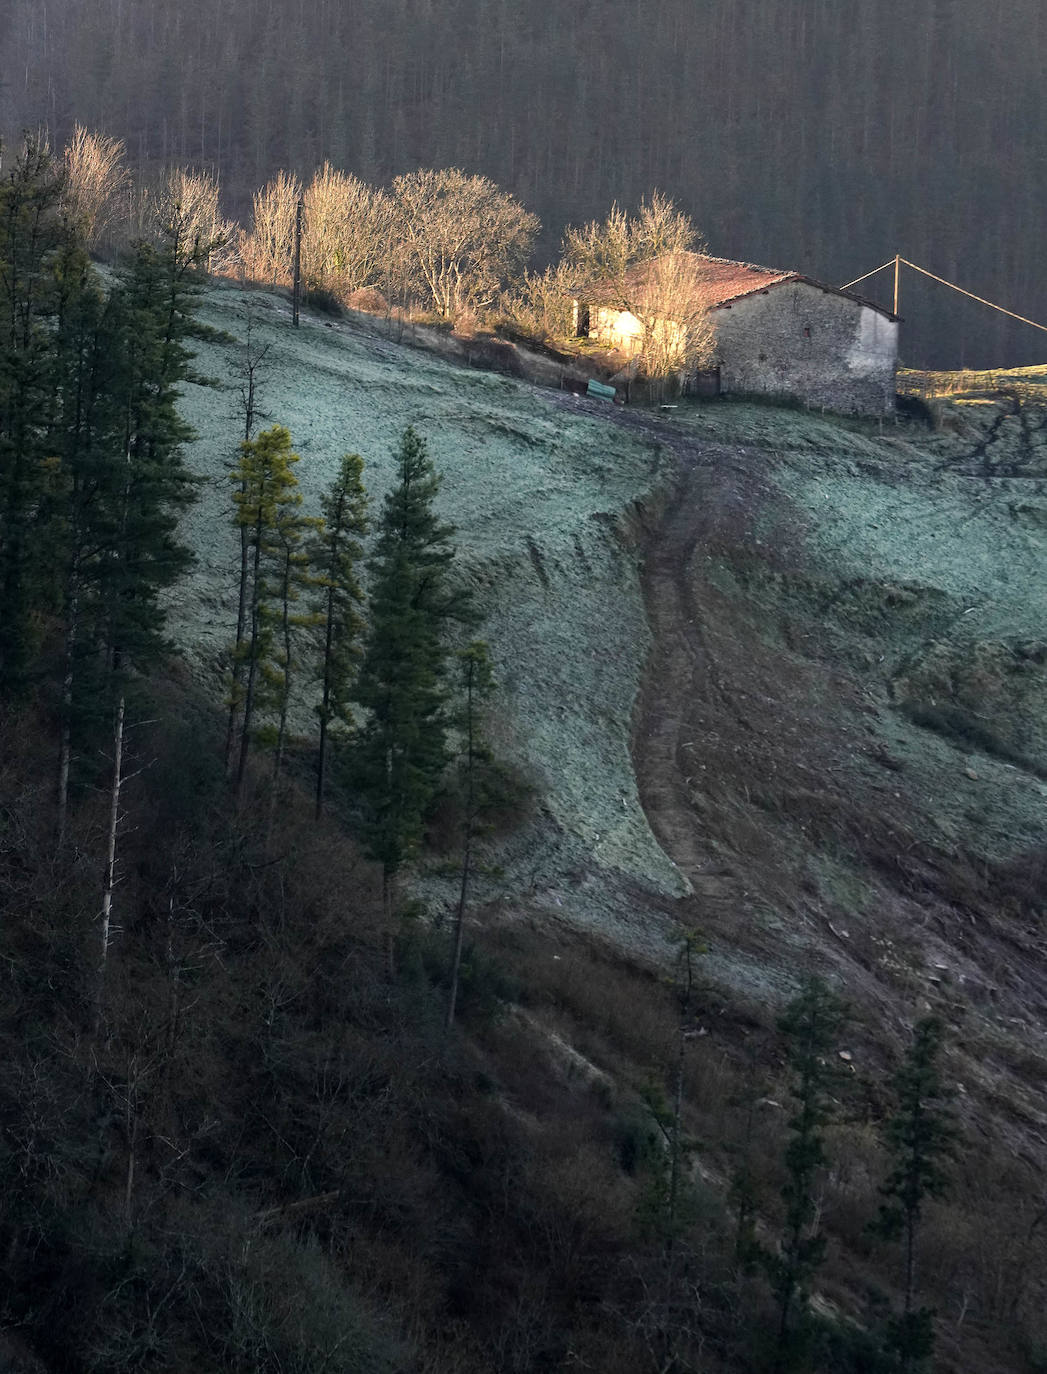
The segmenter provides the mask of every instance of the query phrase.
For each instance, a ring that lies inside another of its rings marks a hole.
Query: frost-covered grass
[[[1047,742],[1047,388],[1023,396],[1020,408],[1006,391],[992,394],[986,407],[966,405],[963,397],[944,401],[935,431],[914,423],[851,421],[758,405],[732,404],[681,409],[679,425],[689,433],[759,451],[759,465],[777,494],[765,503],[766,523],[761,529],[770,568],[757,550],[746,567],[724,570],[752,605],[760,604],[772,639],[788,619],[803,618],[817,653],[859,672],[878,711],[874,730],[886,752],[903,761],[933,831],[986,857],[1008,859],[1042,843]]]
[[[654,953],[663,939],[650,913],[633,913],[628,891],[680,892],[682,881],[651,835],[640,807],[629,755],[630,717],[649,642],[636,565],[621,531],[623,515],[665,485],[669,462],[656,443],[659,423],[615,425],[590,406],[393,343],[380,332],[308,315],[294,332],[285,300],[220,286],[206,296],[201,317],[237,340],[201,346],[196,367],[219,385],[187,387],[183,410],[200,434],[189,455],[204,488],[185,525],[200,562],[175,611],[174,631],[194,672],[218,701],[234,624],[237,554],[227,476],[242,429],[240,377],[249,310],[255,343],[268,349],[259,377],[260,424],[287,424],[302,460],[298,470],[308,509],[314,510],[342,452],[359,451],[376,506],[391,480],[391,454],[406,423],[422,432],[444,481],[438,508],[459,530],[460,566],[477,593],[502,690],[492,720],[498,750],[532,776],[538,797],[533,819],[503,842],[492,859],[506,870],[482,895],[508,894]],[[761,604],[770,639],[797,613],[824,625],[825,652],[869,675],[870,701],[879,694],[878,733],[923,782],[928,813],[958,840],[997,856],[1018,851],[1042,832],[1043,781],[1006,760],[1025,749],[1047,769],[1047,695],[1042,664],[1015,656],[1023,646],[1047,639],[1047,498],[1039,475],[1047,473],[1046,411],[999,397],[986,407],[943,402],[938,428],[855,420],[742,402],[684,406],[663,419],[666,430],[752,459],[777,496],[762,502],[757,527],[769,544],[781,537],[784,563],[742,546],[724,572]],[[973,721],[970,748],[910,719],[911,708],[938,710],[943,694]],[[1003,754],[987,758],[977,747],[980,728],[999,732]],[[437,898],[450,894],[431,876],[425,889]],[[296,720],[307,730],[310,704],[302,702]]]
[[[680,879],[652,838],[638,802],[628,751],[630,715],[649,640],[636,569],[617,527],[623,513],[657,486],[663,474],[660,450],[632,434],[558,405],[552,395],[494,374],[463,369],[356,328],[306,314],[295,332],[285,300],[221,286],[208,292],[199,316],[237,341],[200,345],[195,366],[218,386],[187,386],[182,411],[199,433],[188,458],[203,480],[201,498],[184,523],[199,562],[174,611],[173,632],[193,671],[217,699],[235,623],[238,545],[231,521],[229,470],[243,429],[240,390],[248,312],[255,346],[268,349],[259,371],[260,428],[277,421],[291,430],[306,509],[314,511],[342,452],[360,452],[375,511],[391,480],[393,448],[407,423],[423,434],[443,483],[437,509],[458,527],[459,564],[478,596],[501,690],[494,721],[500,752],[522,765],[538,787],[537,820],[510,840],[500,860],[507,865],[506,889],[532,891],[584,918],[586,877],[599,869],[662,891],[679,891]]]

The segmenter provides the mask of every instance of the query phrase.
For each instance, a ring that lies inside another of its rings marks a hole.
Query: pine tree
[[[903,1240],[905,1256],[904,1306],[901,1315],[890,1324],[889,1344],[899,1359],[900,1369],[908,1371],[928,1361],[933,1349],[932,1311],[915,1307],[917,1242],[925,1199],[945,1196],[948,1185],[947,1165],[955,1149],[955,1128],[947,1108],[948,1097],[938,1065],[944,1027],[937,1017],[926,1017],[916,1024],[909,1049],[893,1080],[897,1111],[884,1124],[885,1143],[894,1165],[880,1190],[885,1199],[873,1229],[886,1238]]]
[[[195,495],[195,480],[184,462],[183,445],[193,433],[177,414],[178,385],[189,373],[190,352],[185,341],[193,331],[191,291],[174,281],[177,266],[163,248],[138,252],[121,273],[106,298],[82,255],[66,254],[62,304],[53,332],[53,392],[49,439],[54,457],[49,463],[46,499],[40,506],[64,629],[56,830],[59,843],[64,839],[74,731],[87,732],[101,720],[109,721],[113,759],[100,918],[101,945],[96,984],[95,1026],[102,1018],[117,865],[129,690],[168,650],[162,594],[189,568],[193,554],[178,538],[179,515]]]
[[[320,624],[319,614],[308,609],[296,610],[303,593],[312,590],[315,584],[310,572],[306,535],[322,529],[321,518],[304,516],[300,511],[301,495],[296,489],[291,500],[277,504],[273,524],[265,540],[264,552],[270,571],[262,590],[259,615],[271,630],[269,641],[273,653],[260,664],[264,691],[259,693],[258,706],[275,713],[277,720],[274,744],[274,760],[266,835],[266,851],[270,846],[286,745],[289,709],[298,666],[297,639],[302,628],[314,628]]]
[[[177,407],[181,384],[192,376],[190,339],[205,334],[192,315],[199,290],[198,260],[186,257],[176,240],[157,248],[141,243],[120,273],[110,299],[119,364],[115,388],[122,423],[121,450],[125,468],[117,518],[116,555],[110,561],[111,582],[108,593],[110,667],[125,657],[140,665],[165,651],[164,617],[159,608],[160,593],[184,575],[193,562],[193,553],[177,536],[181,512],[196,498],[197,480],[185,463],[184,446],[195,434],[179,414]]]
[[[243,675],[244,661],[242,653],[246,620],[250,564],[250,551],[246,526],[239,526],[240,543],[240,566],[235,644],[231,674],[224,758],[225,772],[230,772],[237,721],[243,702]],[[244,417],[243,442],[250,442],[253,437],[255,422],[258,411],[258,395],[259,375],[269,351],[269,344],[258,345],[253,337],[253,311],[249,305],[246,312],[246,333],[241,370],[241,400]]]
[[[845,1018],[844,1004],[819,978],[811,978],[778,1021],[779,1030],[788,1040],[788,1060],[794,1077],[792,1090],[798,1107],[789,1124],[792,1133],[785,1152],[787,1180],[782,1190],[785,1212],[782,1240],[776,1252],[763,1251],[761,1257],[778,1301],[778,1323],[775,1352],[775,1369],[787,1370],[802,1347],[793,1314],[806,1315],[811,1283],[824,1257],[825,1242],[816,1225],[816,1180],[827,1164],[822,1131],[832,1112],[831,1090],[837,1075],[829,1056]]]
[[[365,625],[360,609],[365,598],[355,569],[364,551],[360,539],[368,529],[367,496],[362,483],[363,460],[358,454],[343,455],[339,472],[329,492],[322,499],[323,524],[310,549],[311,572],[319,594],[313,604],[319,616],[322,644],[318,675],[321,697],[317,712],[319,720],[319,739],[316,793],[316,815],[318,819],[323,809],[329,740],[332,727],[340,726],[344,734],[352,728],[351,691],[361,652],[360,641]]]
[[[300,456],[292,452],[289,430],[276,424],[255,439],[241,444],[241,461],[230,476],[236,487],[233,495],[237,528],[246,531],[249,553],[249,579],[244,634],[234,651],[243,665],[244,691],[236,780],[237,798],[242,797],[258,699],[262,666],[271,659],[274,627],[272,615],[267,611],[267,580],[272,570],[273,539],[285,507],[295,511],[302,501],[293,468]]]
[[[453,1025],[455,1013],[463,942],[465,912],[471,875],[472,849],[481,807],[481,791],[478,775],[481,765],[491,759],[490,751],[482,737],[480,729],[480,714],[483,703],[493,690],[494,682],[487,645],[481,641],[474,641],[458,654],[463,700],[461,723],[465,741],[465,750],[462,765],[465,791],[463,821],[463,854],[461,880],[455,918],[449,985],[449,992],[445,1023],[447,1030]]]
[[[353,697],[370,712],[355,752],[355,771],[365,811],[364,833],[371,855],[382,865],[384,902],[389,913],[392,878],[421,842],[424,821],[446,762],[446,630],[449,618],[468,614],[465,599],[450,586],[449,571],[454,558],[453,527],[439,522],[432,507],[440,485],[422,438],[410,426],[403,433],[396,455],[397,483],[385,498],[375,554],[372,562],[371,629]]]
[[[49,539],[42,516],[49,464],[55,458],[53,433],[57,420],[57,336],[62,316],[86,264],[82,248],[61,215],[62,181],[59,166],[44,145],[27,138],[10,172],[0,183],[0,601],[0,689],[15,695],[26,690],[35,649],[37,612],[46,607],[48,574],[54,563],[47,550]]]
[[[56,843],[64,844],[76,713],[83,707],[85,677],[99,680],[92,661],[97,652],[100,587],[106,577],[119,524],[120,495],[124,486],[126,461],[121,451],[122,425],[116,392],[119,369],[119,341],[112,326],[114,313],[96,282],[88,279],[66,315],[58,339],[58,394],[60,419],[56,434],[59,459],[50,495],[54,565],[60,581],[59,612],[63,628],[63,662],[59,714]]]

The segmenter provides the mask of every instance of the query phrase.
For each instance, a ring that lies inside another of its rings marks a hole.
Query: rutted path
[[[782,514],[771,476],[779,459],[768,450],[699,441],[645,416],[639,423],[674,451],[678,461],[676,489],[648,533],[642,584],[653,644],[633,716],[632,752],[639,793],[652,832],[692,885],[693,896],[678,903],[675,915],[684,924],[701,930],[710,938],[710,973],[764,1003],[785,994],[801,968],[852,960],[852,951],[837,945],[829,920],[805,891],[806,850],[817,827],[850,819],[849,791],[854,765],[848,733],[857,709],[858,685],[848,676],[768,642],[729,577],[735,567],[776,561],[782,549],[767,549],[759,534],[763,514],[771,504]],[[852,984],[867,979],[864,970],[847,974]]]
[[[884,721],[894,717],[875,671],[860,673],[835,654],[821,631],[821,611],[767,598],[761,589],[778,576],[802,580],[807,571],[804,523],[784,495],[776,473],[783,458],[764,448],[703,442],[646,416],[639,423],[677,453],[676,491],[648,530],[642,584],[653,645],[634,712],[632,749],[639,792],[652,831],[695,889],[676,909],[680,919],[707,932],[737,987],[755,986],[754,970],[773,983],[789,983],[813,968],[835,973],[878,1026],[905,1014],[911,990],[895,987],[893,950],[920,932],[929,958],[939,957],[972,988],[984,980],[980,970],[1012,961],[1011,933],[996,913],[993,882],[950,843],[941,845],[931,782],[899,764],[884,747]],[[1042,996],[1041,972],[1026,953],[1008,975],[1011,1016]],[[957,924],[957,908],[972,914]],[[947,772],[938,785],[953,785]]]
[[[696,821],[696,800],[703,787],[697,775],[708,771],[703,759],[709,717],[727,718],[743,733],[751,727],[739,716],[719,675],[706,635],[705,610],[696,590],[696,567],[708,547],[711,526],[739,534],[752,498],[752,479],[740,469],[738,451],[728,446],[699,442],[648,412],[617,409],[572,397],[561,402],[564,408],[583,409],[644,436],[672,451],[677,461],[677,483],[663,514],[648,536],[642,582],[653,644],[633,718],[633,757],[640,798],[654,835],[688,880],[702,904],[730,905],[743,889]]]
[[[708,771],[702,760],[706,743],[697,729],[696,715],[734,716],[705,633],[704,610],[696,594],[695,565],[702,552],[710,512],[703,507],[698,465],[684,454],[680,484],[650,539],[643,576],[644,594],[654,645],[634,715],[634,760],[641,799],[655,835],[689,880],[700,899],[722,902],[737,894],[738,883],[712,851],[696,822],[695,797],[703,788],[696,775]],[[712,448],[699,455],[705,463],[729,463],[729,452]]]

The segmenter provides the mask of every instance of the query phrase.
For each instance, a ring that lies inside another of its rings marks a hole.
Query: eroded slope
[[[185,525],[199,562],[174,611],[174,632],[185,657],[213,696],[224,678],[235,621],[238,548],[232,524],[229,477],[243,426],[241,389],[249,322],[254,351],[266,350],[258,370],[260,425],[286,424],[302,460],[296,469],[308,510],[315,511],[344,451],[360,452],[375,512],[392,477],[392,450],[409,422],[424,436],[443,482],[438,511],[459,528],[459,567],[476,591],[500,687],[494,726],[499,753],[519,764],[537,787],[536,814],[498,852],[499,879],[480,884],[479,896],[493,901],[522,898],[538,909],[600,930],[629,947],[656,957],[664,948],[665,920],[655,911],[639,919],[623,892],[682,893],[680,874],[653,839],[638,800],[629,753],[629,718],[650,643],[634,553],[622,535],[623,523],[637,504],[657,504],[657,493],[671,478],[671,460],[656,438],[605,424],[598,407],[581,401],[563,407],[556,392],[544,392],[500,376],[458,367],[369,331],[303,313],[301,330],[293,330],[287,302],[265,294],[216,287],[203,298],[202,319],[231,336],[231,341],[201,345],[195,367],[218,385],[188,387],[182,409],[200,434],[189,455],[204,488]],[[297,722],[304,735],[312,727],[309,702],[300,701]],[[450,897],[435,877],[429,879],[430,896]]]
[[[867,1057],[875,1059],[929,1005],[945,1011],[957,1040],[957,1080],[980,1100],[1003,1147],[1035,1160],[1047,1148],[1047,1115],[1040,1091],[1047,1068],[1047,940],[1042,931],[1047,609],[1047,461],[1038,412],[1020,424],[1010,472],[984,471],[974,456],[997,415],[932,434],[888,425],[882,432],[764,408],[721,406],[672,420],[680,461],[678,495],[651,530],[643,585],[656,643],[637,710],[634,750],[642,798],[656,835],[695,888],[677,912],[709,933],[714,976],[762,1017],[812,968],[827,974],[854,1001]]]

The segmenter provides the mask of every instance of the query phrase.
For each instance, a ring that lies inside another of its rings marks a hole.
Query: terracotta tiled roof
[[[753,293],[798,278],[798,274],[791,271],[772,269],[751,264],[695,254],[696,265],[702,269],[700,290],[707,308],[712,309]]]
[[[698,268],[698,290],[706,308],[713,308],[754,292],[793,278],[796,274],[694,253],[683,254]],[[579,290],[579,298],[593,304],[619,304],[623,297],[642,296],[655,263],[648,261],[636,265],[625,274],[624,280],[596,282]]]
[[[705,309],[712,310],[724,307],[740,299],[788,282],[801,281],[823,290],[848,297],[894,318],[885,308],[862,297],[827,286],[795,271],[772,268],[700,254],[687,253],[698,269],[696,291]],[[644,262],[629,270],[623,283],[600,282],[579,290],[577,299],[588,304],[621,307],[623,296],[641,297],[652,268],[652,262]]]

